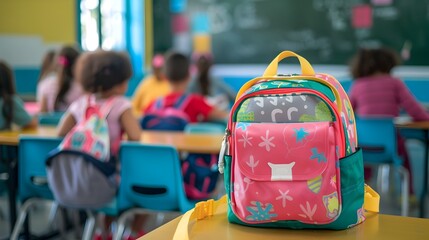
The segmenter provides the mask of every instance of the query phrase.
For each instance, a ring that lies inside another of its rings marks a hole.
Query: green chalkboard
[[[170,0],[152,0],[153,8],[153,51],[156,55],[156,53],[163,53],[170,49],[172,45],[172,41],[171,16],[170,11],[169,13]]]
[[[314,64],[347,64],[350,59],[359,47],[370,47],[387,46],[403,54],[405,65],[429,65],[429,0],[188,0],[187,9],[187,14],[192,21],[193,16],[207,14],[209,21],[208,33],[212,36],[212,49],[216,63],[242,63],[246,64],[257,63],[267,63],[282,50],[290,50],[295,51],[308,59]]]

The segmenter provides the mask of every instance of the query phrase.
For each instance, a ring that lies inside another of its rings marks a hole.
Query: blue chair
[[[19,198],[23,203],[19,215],[12,232],[11,239],[13,240],[17,239],[28,213],[32,206],[50,201],[54,199],[51,191],[48,186],[47,177],[46,175],[45,164],[46,157],[49,152],[60,144],[62,138],[44,138],[27,136],[29,137],[21,137],[19,142],[18,163],[18,175],[19,179],[18,188]]]
[[[61,119],[64,113],[65,112],[54,112],[50,113],[42,113],[38,115],[38,119],[39,125],[53,126],[57,126]]]
[[[185,132],[190,133],[196,133],[213,134],[224,133],[225,131],[226,126],[222,124],[218,123],[213,123],[206,122],[202,123],[191,123],[187,124],[184,130]]]
[[[176,149],[170,146],[145,145],[134,142],[126,142],[121,145],[119,156],[121,161],[121,180],[118,197],[118,208],[123,211],[118,220],[118,227],[115,239],[119,240],[124,233],[126,220],[130,217],[136,214],[152,214],[156,213],[169,214],[176,216],[194,207],[195,203],[188,200],[185,195],[181,171],[180,162]]]
[[[54,215],[58,206],[54,201],[54,197],[48,185],[45,161],[47,154],[61,143],[62,138],[52,138],[42,137],[26,136],[20,138],[19,147],[18,165],[19,169],[19,183],[18,187],[19,197],[23,203],[16,223],[11,236],[11,240],[18,239],[19,235],[29,211],[33,206],[48,201],[53,203],[55,210],[53,211]],[[95,223],[95,217],[92,211],[86,211],[88,216],[83,233],[82,239],[91,239]],[[102,212],[116,214],[115,202],[110,206],[108,206],[96,212]]]
[[[408,216],[409,183],[409,173],[402,165],[402,159],[397,153],[397,134],[392,117],[391,118],[360,117],[356,119],[358,142],[363,151],[363,159],[365,164],[374,165],[378,165],[377,184],[379,191],[384,192],[387,190],[388,186],[389,178],[388,174],[390,170],[390,166],[394,166],[398,171],[402,178],[401,185],[402,198],[401,209],[401,215]]]

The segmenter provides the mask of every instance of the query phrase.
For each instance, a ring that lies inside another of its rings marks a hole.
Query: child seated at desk
[[[15,90],[15,86],[13,74],[12,69],[4,62],[0,60],[0,112],[1,110],[0,119],[0,130],[7,129],[12,130],[14,124],[19,127],[31,127],[36,126],[37,120],[29,115],[25,109],[23,101],[18,97]]]
[[[40,110],[42,113],[51,112],[64,112],[70,104],[81,96],[82,96],[83,92],[80,85],[75,81],[74,72],[75,64],[80,53],[73,47],[65,46],[59,51],[57,59],[57,71],[56,75],[51,75],[47,78],[41,81],[37,89],[37,100],[40,106]]]
[[[382,48],[378,49],[360,49],[354,58],[351,65],[351,72],[355,80],[350,89],[349,96],[353,108],[357,116],[377,116],[398,117],[402,108],[411,116],[414,121],[429,121],[429,115],[421,105],[417,101],[411,92],[401,80],[391,75],[391,70],[399,64],[399,58],[396,53],[389,49]],[[398,154],[404,158],[404,167],[411,173],[410,165],[404,141],[399,135],[398,138]],[[412,178],[410,178],[410,191],[412,192]]]
[[[143,128],[162,130],[183,130],[186,124],[211,120],[218,120],[227,118],[227,112],[219,109],[217,106],[212,106],[208,104],[202,95],[196,94],[187,94],[186,92],[190,79],[190,70],[189,72],[190,63],[187,57],[179,53],[173,52],[167,55],[165,63],[165,75],[171,88],[172,92],[166,96],[151,103],[145,111],[147,118],[154,116],[155,124],[153,124],[148,120],[143,119],[141,123]],[[201,200],[207,198],[214,188],[218,177],[218,172],[197,170],[200,168],[205,168],[209,170],[213,170],[213,164],[216,164],[217,155],[203,154],[194,153],[189,155],[182,162],[182,171],[184,179],[186,197],[196,200]],[[184,115],[184,121],[177,121],[180,123],[173,123],[172,119],[165,120],[165,115],[159,114],[158,120],[155,115],[163,110],[172,110],[172,109],[180,111],[180,115]],[[204,188],[201,179],[206,179],[209,187]],[[199,167],[196,167],[197,160],[201,163]],[[195,180],[191,180],[191,174]]]
[[[139,141],[141,136],[141,130],[139,125],[132,113],[131,104],[128,99],[123,96],[127,89],[129,80],[132,74],[131,64],[129,58],[124,54],[116,52],[98,50],[100,51],[85,53],[78,59],[76,71],[76,78],[82,85],[84,90],[95,98],[95,103],[101,108],[107,104],[110,108],[106,118],[108,124],[110,143],[110,151],[112,156],[117,156],[121,139],[124,131],[127,135],[129,141]],[[86,112],[89,95],[81,97],[71,104],[60,123],[58,127],[58,135],[65,136],[78,122],[83,121]],[[105,228],[109,228],[112,218],[105,218]],[[100,233],[95,239],[103,239]],[[134,228],[138,228],[140,221],[135,224]]]
[[[172,91],[171,93],[162,98],[164,108],[174,106],[179,99],[181,99],[187,91],[190,80],[190,70],[189,72],[190,63],[189,59],[184,55],[176,52],[172,52],[167,55],[165,62],[165,75]],[[211,120],[219,120],[227,118],[227,112],[219,109],[215,106],[208,104],[202,95],[196,94],[189,94],[187,97],[187,103],[184,103],[183,110],[189,118],[189,122],[193,123],[196,122],[201,122]],[[146,109],[144,112],[146,114],[154,110],[156,101],[153,101]]]

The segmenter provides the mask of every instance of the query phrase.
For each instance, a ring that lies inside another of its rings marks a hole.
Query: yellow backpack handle
[[[272,78],[276,76],[277,74],[278,67],[278,63],[282,60],[289,57],[297,57],[300,63],[302,75],[314,75],[315,73],[310,63],[303,57],[291,51],[284,51],[279,54],[278,54],[276,58],[273,59],[264,72],[263,76],[255,78],[247,82],[241,87],[236,96],[236,102],[242,94],[252,86],[261,80],[265,80],[267,78]]]
[[[302,75],[314,75],[315,73],[311,65],[306,59],[295,53],[291,51],[284,51],[279,54],[272,61],[266,69],[263,75],[263,77],[269,77],[276,76],[277,74],[278,67],[278,63],[282,60],[289,57],[297,57],[300,63]]]

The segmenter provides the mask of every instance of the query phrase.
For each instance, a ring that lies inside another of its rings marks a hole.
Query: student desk
[[[179,151],[183,151],[201,153],[219,153],[223,136],[223,134],[195,134],[179,132],[159,131],[143,131],[140,142],[146,144],[161,144],[174,146]],[[6,131],[0,132],[0,145],[18,146],[19,141],[19,135],[28,135],[44,137],[51,137],[56,135],[56,131],[55,127],[39,127],[35,129],[29,129],[21,131]]]
[[[327,240],[338,239],[345,240],[349,239],[353,240],[360,239],[376,239],[380,240],[411,239],[415,240],[420,239],[428,239],[429,235],[429,219],[413,218],[369,213],[365,222],[353,228],[341,231],[327,230],[301,230],[279,229],[259,228],[247,227],[235,224],[228,223],[226,215],[226,207],[220,207],[217,214],[209,219],[201,220],[196,222],[189,227],[190,231],[189,236],[191,240],[208,240],[231,239],[235,240],[264,239],[275,240],[280,239],[308,239]],[[168,223],[143,236],[138,240],[172,239],[181,216]]]
[[[140,142],[146,144],[161,144],[174,146],[178,151],[182,151],[200,153],[219,153],[223,136],[220,134],[189,134],[181,132],[144,131],[143,131]],[[0,131],[0,147],[5,146],[10,148],[11,147],[16,149],[19,143],[19,135],[28,135],[44,137],[49,137],[56,136],[56,131],[55,127],[42,127],[44,126],[33,129],[27,129],[20,131]],[[17,169],[16,159],[14,160],[9,160],[8,167],[9,178],[8,183],[9,201],[10,218],[11,226],[13,226],[16,220],[16,207]]]
[[[423,140],[425,146],[424,151],[424,175],[423,190],[420,197],[420,217],[425,217],[425,199],[427,194],[428,188],[429,172],[428,174],[429,156],[429,121],[423,121],[421,122],[400,122],[395,124],[397,128],[407,129],[411,129],[423,131],[424,135]]]

